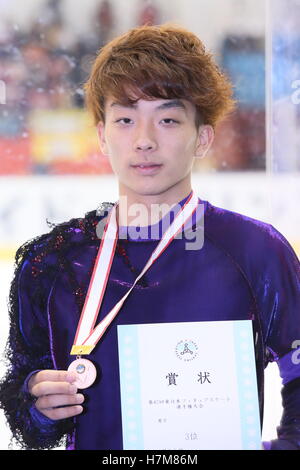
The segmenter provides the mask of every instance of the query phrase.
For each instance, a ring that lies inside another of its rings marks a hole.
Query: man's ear
[[[195,151],[195,157],[202,158],[204,158],[206,154],[211,146],[214,139],[214,130],[212,126],[210,125],[200,125],[199,127],[198,134],[197,143]]]
[[[109,152],[107,144],[105,138],[105,124],[101,121],[100,121],[97,126],[97,131],[99,139],[100,148],[102,153],[107,156],[109,155]]]

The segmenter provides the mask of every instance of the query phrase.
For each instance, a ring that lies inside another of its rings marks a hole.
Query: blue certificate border
[[[241,430],[242,448],[245,450],[261,450],[261,438],[258,393],[256,373],[253,378],[253,373],[256,369],[255,360],[253,339],[252,322],[249,320],[241,320],[232,322],[234,335],[237,378],[238,384],[240,408]]]
[[[137,450],[144,449],[144,445],[142,419],[141,395],[140,390],[139,362],[138,331],[137,325],[118,325],[118,338],[119,358],[120,376],[121,400],[122,418],[123,450]]]

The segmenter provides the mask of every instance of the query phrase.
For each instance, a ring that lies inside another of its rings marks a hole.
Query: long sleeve
[[[36,276],[32,259],[38,256],[34,243],[20,248],[16,255],[16,266],[14,278],[11,285],[9,299],[10,329],[8,342],[6,348],[7,372],[0,384],[0,405],[3,409],[14,438],[24,449],[40,449],[51,448],[59,445],[67,432],[71,431],[73,424],[71,419],[67,420],[52,421],[40,413],[35,407],[34,398],[28,393],[27,383],[33,371],[54,368],[50,350],[49,331],[47,321],[47,290],[51,284],[51,277],[46,268],[42,276]]]
[[[266,346],[269,353],[269,359],[277,363],[282,382],[281,394],[282,398],[283,414],[277,430],[278,438],[269,443],[270,450],[287,450],[300,449],[300,326],[300,265],[296,255],[287,241],[279,232],[272,227],[275,243],[274,250],[267,251],[266,262],[260,281],[261,290],[260,297],[262,310],[271,312],[271,315],[265,315]]]
[[[265,352],[262,366],[266,367],[269,362],[276,361],[282,380],[282,388],[281,392],[283,409],[282,417],[277,430],[278,438],[268,443],[264,443],[266,449],[300,449],[300,361],[292,361],[296,356],[300,359],[300,349],[296,350],[296,344],[300,345],[300,266],[299,261],[292,247],[283,235],[271,225],[246,216],[219,208],[209,204],[205,222],[205,233],[223,248],[239,267],[246,279],[254,299],[262,338],[262,346]]]

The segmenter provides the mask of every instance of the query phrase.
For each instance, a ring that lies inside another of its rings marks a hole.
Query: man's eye
[[[129,118],[121,118],[117,120],[116,119],[116,123],[120,123],[119,122],[126,124],[129,124],[131,121],[131,119]]]
[[[178,123],[180,122],[171,118],[166,118],[162,120],[165,121],[166,124],[169,124]]]

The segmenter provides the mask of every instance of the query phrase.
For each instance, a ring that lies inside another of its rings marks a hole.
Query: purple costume
[[[59,444],[66,434],[68,449],[122,449],[122,437],[117,332],[117,324],[253,319],[259,399],[261,418],[263,414],[263,387],[264,369],[270,361],[277,361],[282,379],[283,416],[278,429],[278,438],[268,444],[273,449],[300,449],[300,365],[293,361],[293,342],[300,339],[300,272],[299,261],[288,242],[273,226],[215,206],[204,200],[204,245],[199,250],[185,250],[185,237],[173,240],[167,249],[137,284],[114,321],[89,357],[98,369],[98,378],[95,384],[85,390],[84,412],[75,418],[53,421],[40,414],[27,390],[27,381],[33,371],[44,369],[67,369],[74,358],[70,353],[82,307],[100,242],[96,228],[99,221],[104,219],[111,207],[109,203],[102,204],[101,211],[92,211],[83,218],[55,226],[51,232],[28,242],[19,249],[16,255],[16,270],[10,293],[10,308],[11,326],[7,354],[10,364],[6,377],[1,381],[0,400],[13,434],[25,448],[50,448]],[[159,241],[141,233],[141,239],[119,239],[98,320],[102,318],[129,289]],[[196,221],[191,230],[198,230]]]

